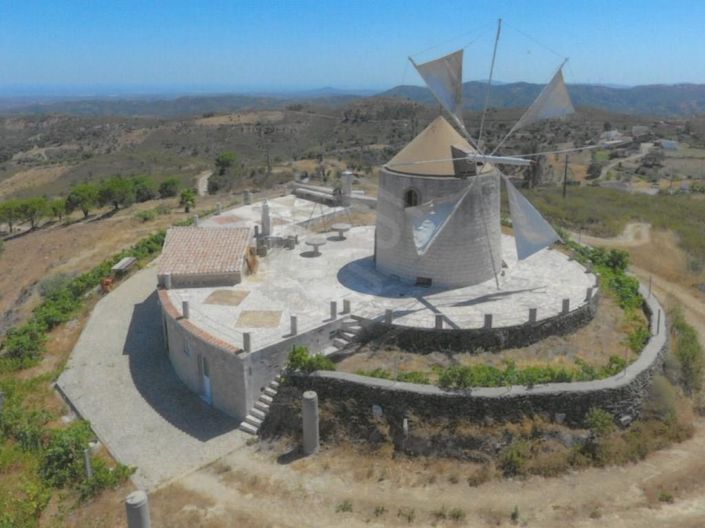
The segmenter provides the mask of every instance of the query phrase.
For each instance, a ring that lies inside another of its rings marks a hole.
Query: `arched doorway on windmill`
[[[413,207],[419,205],[421,199],[420,194],[417,190],[413,188],[409,188],[404,192],[403,199],[404,203],[404,207]]]

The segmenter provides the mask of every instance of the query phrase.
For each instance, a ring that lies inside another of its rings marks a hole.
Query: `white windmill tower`
[[[561,117],[574,112],[562,75],[563,63],[550,82],[491,154],[485,154],[477,146],[482,141],[474,141],[467,132],[461,118],[462,104],[462,49],[451,54],[429,62],[414,65],[438,101],[463,135],[441,115],[435,120],[383,167],[380,177],[375,245],[375,263],[379,271],[407,282],[444,287],[456,287],[474,285],[498,277],[502,264],[500,213],[500,182],[503,178],[507,188],[518,258],[522,260],[549,246],[560,238],[555,231],[501,172],[498,165],[528,165],[531,161],[518,157],[495,156],[496,151],[514,131],[543,119]],[[484,113],[480,128],[480,140],[484,123]]]

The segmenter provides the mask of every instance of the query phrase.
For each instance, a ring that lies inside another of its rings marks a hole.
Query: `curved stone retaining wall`
[[[586,382],[558,383],[538,385],[532,387],[516,386],[497,388],[478,388],[467,391],[446,390],[435,386],[407,383],[366,377],[348,373],[320,371],[308,376],[296,374],[290,376],[290,384],[298,390],[315,390],[321,401],[334,400],[342,402],[352,400],[357,404],[352,408],[371,413],[372,406],[379,406],[385,414],[401,417],[411,414],[419,418],[467,419],[477,421],[489,418],[503,420],[519,419],[524,414],[547,414],[552,417],[562,415],[569,424],[580,424],[591,407],[599,407],[611,413],[617,418],[638,416],[654,373],[663,367],[663,355],[668,343],[667,325],[662,307],[654,296],[649,297],[643,287],[639,289],[645,300],[644,309],[649,319],[652,336],[638,358],[623,371],[609,378]]]
[[[551,336],[569,334],[586,325],[592,320],[596,312],[599,300],[599,291],[594,287],[589,298],[576,309],[534,322],[528,321],[524,324],[511,326],[463,329],[453,328],[427,328],[411,327],[370,320],[356,317],[365,330],[364,340],[384,335],[393,336],[397,344],[403,349],[422,353],[440,349],[459,351],[470,351],[480,349],[487,351],[498,351],[503,349],[525,347]]]

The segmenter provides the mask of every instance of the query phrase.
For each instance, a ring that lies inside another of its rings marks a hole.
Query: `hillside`
[[[695,84],[655,85],[646,85],[627,88],[619,88],[597,85],[576,84],[567,86],[575,106],[597,108],[613,112],[641,115],[658,116],[690,116],[694,114],[705,113],[705,85]],[[543,85],[520,82],[503,84],[493,86],[489,106],[500,108],[527,107],[541,91]],[[433,97],[429,90],[423,87],[404,85],[395,87],[379,95],[390,97],[401,97],[425,104],[435,103]],[[481,110],[485,101],[486,84],[475,81],[463,84],[464,105],[466,109]]]
[[[435,105],[435,101],[429,90],[422,86],[400,85],[376,95],[363,91],[347,91],[330,88],[282,94],[223,94],[180,96],[157,95],[136,97],[49,98],[30,101],[19,98],[0,98],[0,114],[21,115],[66,114],[88,116],[119,116],[128,117],[143,116],[163,118],[187,117],[211,113],[226,113],[247,110],[280,109],[299,104],[333,107],[341,107],[353,102],[383,97],[403,98],[426,105]],[[648,85],[629,87],[619,87],[603,85],[573,84],[568,86],[575,106],[593,108],[612,112],[645,116],[688,117],[694,114],[705,114],[705,84]],[[544,85],[521,82],[494,84],[489,105],[496,108],[519,108],[528,106],[540,92]],[[467,110],[481,110],[485,101],[486,83],[479,81],[471,81],[464,84],[464,103]]]

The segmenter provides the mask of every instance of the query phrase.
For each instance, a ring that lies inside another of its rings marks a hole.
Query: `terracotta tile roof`
[[[250,229],[245,227],[236,228],[172,227],[167,232],[161,258],[159,274],[185,275],[241,272],[243,262],[251,237]]]

